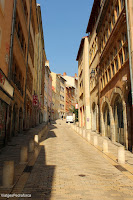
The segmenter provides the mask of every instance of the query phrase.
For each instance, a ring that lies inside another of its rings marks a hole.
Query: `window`
[[[123,8],[124,4],[124,0],[121,0],[121,10]]]
[[[115,18],[113,14],[112,19],[113,26],[115,23]]]
[[[108,71],[109,77],[109,81],[111,78],[111,71],[109,67]]]
[[[126,42],[127,40],[127,34],[125,33],[123,33],[123,42]]]
[[[117,18],[119,15],[119,5],[117,5],[116,8]]]
[[[115,75],[114,64],[111,64],[111,65],[113,76]]]
[[[112,25],[110,20],[109,24],[110,30],[110,34],[112,30]]]
[[[120,49],[122,46],[122,41],[120,40],[118,41],[119,47]]]
[[[117,53],[117,48],[115,46],[114,51],[114,55],[118,54]]]
[[[101,90],[103,87],[103,82],[101,77]]]
[[[116,58],[115,62],[116,70],[118,70],[118,60]]]
[[[106,30],[107,32],[107,34],[106,35],[108,40],[108,29]]]
[[[3,12],[4,12],[5,2],[5,0],[0,0],[0,5],[1,7]]]
[[[127,60],[128,56],[128,47],[125,47],[124,50],[125,58],[125,62]]]
[[[123,54],[122,53],[118,56],[120,56],[120,62],[122,66],[123,64]]]
[[[103,75],[103,86],[105,86],[105,77]]]
[[[106,73],[105,72],[106,75],[106,79],[108,84],[108,79],[107,70]]]
[[[110,57],[110,61],[114,60],[113,59],[113,53],[111,51]]]

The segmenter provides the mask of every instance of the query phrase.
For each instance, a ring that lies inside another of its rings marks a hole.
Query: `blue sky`
[[[50,68],[52,72],[64,74],[62,73],[65,72],[67,73],[67,75],[73,76],[76,71],[77,74],[78,70],[78,63],[76,60],[76,58],[78,51],[80,43],[82,37],[86,35],[86,30],[89,18],[93,3],[93,0],[41,0],[37,0],[37,1],[41,6],[42,17],[43,25],[44,36],[45,48],[48,61],[49,60],[50,64]]]

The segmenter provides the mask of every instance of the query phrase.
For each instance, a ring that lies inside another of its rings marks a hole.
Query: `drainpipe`
[[[28,42],[27,53],[26,68],[26,73],[25,86],[25,90],[24,103],[24,107],[23,120],[27,121],[26,120],[26,94],[27,84],[27,80],[28,66],[28,59],[29,49],[30,35],[30,29],[31,15],[32,4],[32,0],[30,0],[30,13],[29,22],[28,37]],[[26,122],[24,125],[24,128],[26,128]]]
[[[129,58],[129,64],[130,72],[131,86],[131,90],[132,104],[132,109],[133,107],[133,79],[132,64],[132,59],[131,48],[130,35],[130,31],[129,20],[128,9],[127,0],[125,0],[126,15],[127,29],[128,43]]]
[[[13,55],[13,46],[14,38],[15,24],[16,14],[16,10],[17,0],[14,0],[13,14],[12,21],[11,33],[10,44],[10,49],[9,58],[8,73],[8,77],[10,81],[12,77],[11,73],[12,71],[12,67]]]

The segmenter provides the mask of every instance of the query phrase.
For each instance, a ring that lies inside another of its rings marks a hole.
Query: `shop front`
[[[1,69],[0,70],[0,148],[3,147],[10,138],[11,136],[11,109],[14,92],[14,89]]]

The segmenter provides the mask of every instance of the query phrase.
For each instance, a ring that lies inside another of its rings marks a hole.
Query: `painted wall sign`
[[[33,95],[33,104],[34,106],[38,106],[38,96],[37,95]]]

